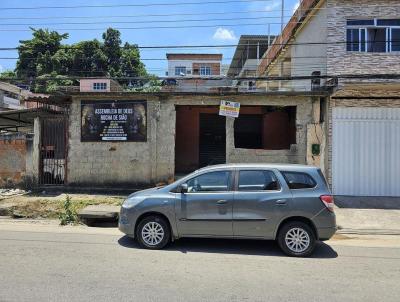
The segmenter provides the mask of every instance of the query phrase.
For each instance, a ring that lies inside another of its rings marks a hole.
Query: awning
[[[27,109],[23,109],[3,111],[0,112],[0,132],[32,132],[33,130],[34,119],[37,117],[42,117],[42,118],[58,116],[61,114],[64,114],[64,112],[59,112],[47,109],[48,108],[31,108]]]

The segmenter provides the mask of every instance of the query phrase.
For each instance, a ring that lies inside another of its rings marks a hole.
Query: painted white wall
[[[291,76],[311,76],[312,72],[317,71],[321,71],[322,76],[327,74],[327,44],[314,44],[308,45],[303,43],[322,43],[327,42],[327,17],[326,2],[319,8],[321,8],[312,13],[314,14],[309,21],[299,32],[295,38],[293,44],[297,44],[291,46]],[[311,90],[311,80],[303,80],[301,81],[293,81],[294,85],[296,85],[296,90]]]

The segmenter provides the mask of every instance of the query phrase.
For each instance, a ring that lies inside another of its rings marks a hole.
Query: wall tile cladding
[[[328,32],[327,65],[328,74],[380,74],[397,73],[400,69],[400,53],[372,53],[350,52],[346,52],[346,23],[347,19],[356,18],[400,18],[400,8],[398,0],[360,0],[356,1],[342,0],[327,0],[328,15],[327,19],[328,25]]]

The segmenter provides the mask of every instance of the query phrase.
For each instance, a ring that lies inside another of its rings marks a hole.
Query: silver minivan
[[[119,218],[119,229],[130,237],[135,238],[142,247],[150,249],[161,249],[174,240],[184,237],[232,238],[276,240],[282,251],[291,256],[309,256],[313,252],[317,240],[325,241],[331,238],[336,230],[336,222],[333,199],[321,170],[315,167],[302,165],[236,164],[227,164],[203,168],[169,185],[137,192],[129,196],[122,205]]]

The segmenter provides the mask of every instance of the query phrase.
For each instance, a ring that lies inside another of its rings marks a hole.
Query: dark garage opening
[[[175,174],[186,174],[192,172],[197,169],[204,166],[221,163],[225,163],[226,159],[226,118],[218,115],[219,107],[216,106],[176,105],[176,124],[175,147]]]
[[[234,123],[234,130],[235,148],[254,149],[277,150],[289,150],[291,144],[296,144],[296,107],[294,106],[281,107],[265,106],[256,106],[252,107],[245,107],[241,108],[241,113]]]

